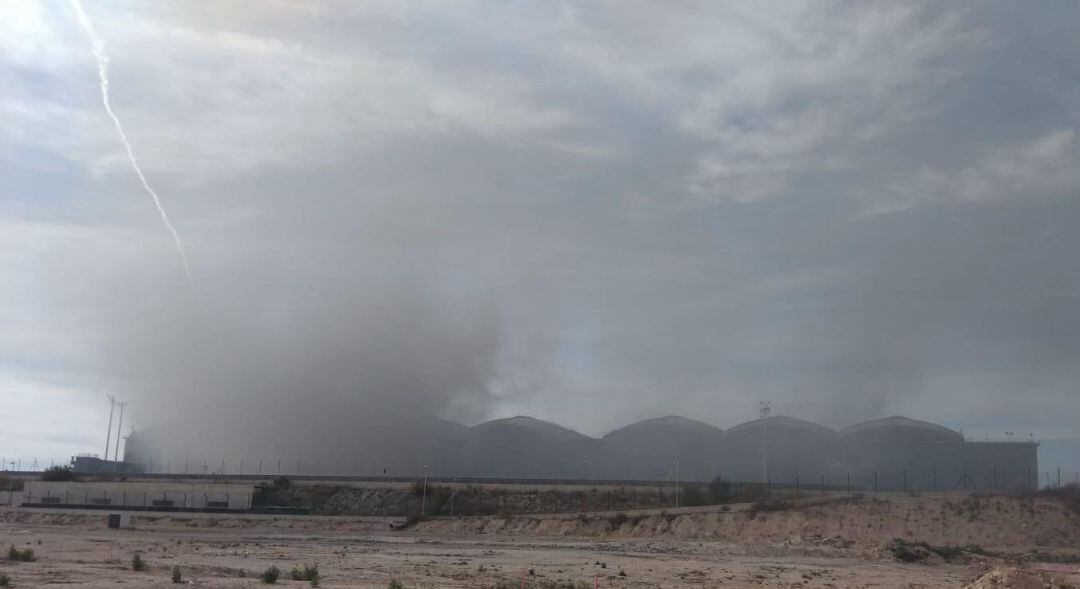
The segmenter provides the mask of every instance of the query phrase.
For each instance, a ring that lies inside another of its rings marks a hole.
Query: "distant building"
[[[142,465],[128,462],[105,460],[93,455],[80,455],[72,458],[72,469],[75,473],[82,474],[122,474],[127,475],[142,474],[145,470]]]
[[[471,427],[435,419],[409,422],[388,419],[353,429],[321,433],[301,449],[293,448],[297,437],[284,437],[270,427],[227,445],[224,440],[198,435],[184,428],[158,428],[132,433],[127,440],[125,460],[150,472],[244,474],[476,477],[483,478],[666,481],[707,481],[719,476],[730,481],[887,491],[981,490],[1038,488],[1038,445],[1031,441],[971,442],[958,432],[936,424],[900,416],[872,420],[837,431],[809,421],[783,416],[754,420],[723,430],[702,422],[675,416],[646,420],[620,428],[601,438],[589,437],[556,424],[521,416],[485,422]]]

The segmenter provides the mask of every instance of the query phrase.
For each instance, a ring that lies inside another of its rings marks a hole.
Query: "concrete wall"
[[[853,484],[860,488],[886,490],[982,490],[1031,489],[1038,488],[1037,445],[1026,442],[1007,443],[989,442],[961,442],[957,443],[904,443],[851,445],[841,449],[844,456],[843,468],[851,473]]]
[[[139,482],[125,483],[103,482],[51,482],[35,481],[26,483],[24,490],[20,493],[22,503],[27,504],[53,503],[61,505],[82,506],[104,506],[150,508],[154,507],[200,509],[211,508],[250,509],[254,488],[250,485],[236,484],[203,484],[147,483]]]

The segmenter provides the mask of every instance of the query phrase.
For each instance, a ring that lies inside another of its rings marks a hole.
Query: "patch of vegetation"
[[[8,561],[28,562],[32,562],[36,560],[36,557],[33,550],[29,548],[22,550],[17,549],[14,545],[10,545],[7,555]]]
[[[261,582],[265,584],[275,584],[280,577],[280,569],[275,566],[271,566],[262,573],[260,577]]]
[[[712,503],[706,488],[700,485],[689,485],[683,485],[680,489],[680,506],[695,506],[708,505]]]
[[[931,555],[929,551],[922,543],[912,544],[900,539],[896,539],[885,548],[892,556],[896,560],[909,563],[924,561]]]
[[[0,574],[0,587],[11,587],[11,578],[5,574]]]
[[[978,546],[934,546],[924,542],[911,542],[901,539],[896,539],[885,548],[897,560],[910,563],[926,561],[933,553],[947,562],[952,563],[969,563],[971,554],[990,555],[990,553]]]
[[[388,584],[387,589],[405,589],[405,585],[395,578],[391,578]]]
[[[80,480],[79,476],[73,470],[72,466],[68,465],[51,466],[43,471],[40,476],[40,480],[53,482],[62,481],[76,481]]]
[[[962,548],[968,553],[980,556],[992,557],[996,557],[1000,556],[999,554],[988,550],[979,545],[966,545]]]
[[[1036,494],[1039,496],[1054,499],[1058,501],[1075,514],[1080,515],[1080,484],[1074,483],[1070,483],[1059,488],[1053,489],[1043,489]]]
[[[752,519],[756,517],[758,513],[765,512],[787,511],[793,508],[794,504],[790,502],[782,500],[765,498],[755,501],[751,506],[748,516]]]
[[[176,584],[180,584],[184,582],[181,570],[179,566],[175,566],[172,568],[171,577],[172,583]]]
[[[408,529],[414,527],[423,522],[428,520],[427,517],[418,513],[415,513],[408,516],[403,524],[396,529],[401,530]]]
[[[316,565],[306,565],[301,568],[298,566],[294,566],[290,573],[291,579],[295,581],[306,581],[318,583],[320,576],[317,563]]]
[[[981,515],[984,505],[983,503],[984,495],[976,493],[972,493],[971,495],[961,501],[959,505],[959,511],[966,516],[969,521],[974,521]]]
[[[144,571],[147,567],[146,563],[142,558],[141,553],[135,552],[132,557],[131,564],[132,570],[137,571]]]
[[[567,580],[549,580],[545,579],[540,581],[539,586],[540,589],[590,589],[590,585],[584,581],[574,582]]]
[[[0,475],[0,490],[7,491],[22,491],[24,488],[24,482],[22,479]]]
[[[257,484],[252,499],[252,505],[261,507],[276,506],[286,506],[292,504],[294,487],[291,480],[286,477],[278,476],[269,484],[263,483]]]
[[[1059,554],[1043,552],[1036,550],[1030,553],[1029,558],[1034,561],[1048,563],[1071,564],[1076,564],[1080,563],[1080,555],[1076,554]]]
[[[927,545],[927,549],[931,552],[936,554],[942,558],[947,562],[967,562],[969,558],[964,548],[956,546],[937,546]]]
[[[735,501],[735,495],[732,490],[732,486],[730,482],[723,478],[718,476],[711,481],[707,487],[708,494],[713,504],[723,504]]]

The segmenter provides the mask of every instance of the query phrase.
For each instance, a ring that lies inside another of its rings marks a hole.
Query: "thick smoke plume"
[[[381,441],[393,448],[407,447],[410,440],[428,435],[421,428],[438,416],[467,420],[483,416],[489,399],[487,386],[493,374],[498,343],[495,318],[477,307],[453,310],[412,283],[322,294],[311,300],[289,300],[286,311],[272,309],[271,301],[251,299],[227,304],[190,306],[177,298],[168,306],[155,301],[113,319],[106,352],[122,375],[117,383],[135,406],[141,428],[156,431],[177,457],[228,459],[281,458],[289,460],[355,456],[357,448]]]

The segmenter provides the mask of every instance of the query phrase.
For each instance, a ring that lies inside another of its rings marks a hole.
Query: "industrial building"
[[[782,416],[754,420],[724,430],[702,422],[674,416],[646,420],[620,428],[600,438],[593,438],[552,423],[522,416],[485,422],[471,427],[435,419],[419,425],[411,421],[396,438],[392,422],[375,433],[365,429],[341,433],[335,443],[303,448],[275,447],[271,439],[258,439],[230,447],[219,440],[172,436],[166,427],[133,433],[127,440],[125,460],[150,472],[291,475],[431,476],[455,477],[664,481],[668,480],[707,481],[719,476],[731,481],[887,490],[1017,489],[1038,487],[1037,445],[1033,441],[981,442],[966,440],[961,433],[936,424],[903,417],[892,417],[859,423],[838,431],[809,421]]]

